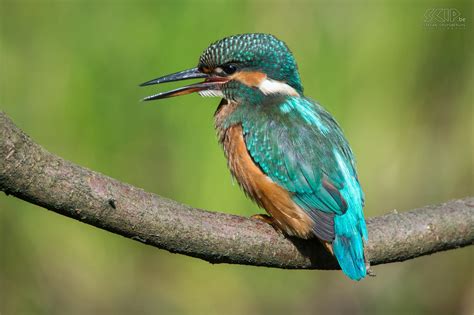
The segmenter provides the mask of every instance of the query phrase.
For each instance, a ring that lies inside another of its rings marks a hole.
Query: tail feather
[[[365,277],[367,273],[364,254],[364,243],[363,239],[367,239],[367,232],[364,220],[362,220],[352,215],[352,213],[348,211],[346,214],[335,217],[335,229],[336,235],[333,244],[333,250],[343,272],[350,278],[354,280],[359,280]]]
[[[347,210],[344,214],[335,216],[334,220],[335,234],[335,239],[333,243],[333,250],[343,272],[349,277],[354,280],[359,280],[365,277],[367,273],[364,255],[364,241],[367,241],[368,235],[363,213],[364,196],[356,175],[353,158],[349,161],[345,160],[341,154],[336,149],[335,156],[344,180],[344,184],[340,192],[342,196],[348,205]]]

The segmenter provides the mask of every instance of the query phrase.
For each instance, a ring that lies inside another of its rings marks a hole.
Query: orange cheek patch
[[[211,74],[213,70],[214,69],[211,69],[205,66],[204,66],[199,69],[199,70],[204,73],[209,74]]]
[[[259,86],[261,82],[265,80],[267,76],[264,73],[260,72],[254,72],[242,71],[233,75],[232,78],[241,82],[246,85],[251,87],[255,87]]]

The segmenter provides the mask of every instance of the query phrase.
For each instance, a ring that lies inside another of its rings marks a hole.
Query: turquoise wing
[[[293,200],[308,213],[314,222],[313,232],[320,239],[332,242],[335,238],[335,216],[344,215],[352,207],[356,221],[363,220],[362,207],[364,198],[356,174],[353,155],[349,146],[340,128],[332,116],[319,105],[306,98],[296,97],[290,97],[280,104],[273,104],[261,109],[259,115],[250,115],[242,122],[245,141],[249,152],[255,162],[267,176],[287,190],[293,193]],[[361,229],[361,234],[366,235],[365,224]]]

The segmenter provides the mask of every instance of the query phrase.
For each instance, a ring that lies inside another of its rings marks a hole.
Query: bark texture
[[[0,189],[5,193],[99,228],[172,252],[199,258],[214,263],[229,263],[295,269],[339,269],[338,262],[315,240],[307,241],[285,237],[263,222],[238,216],[196,209],[145,191],[75,164],[50,153],[37,144],[15,125],[4,113],[0,111]],[[372,265],[397,262],[442,251],[474,244],[474,196],[437,205],[428,206],[402,213],[392,213],[367,219],[370,240],[366,247],[366,256]]]

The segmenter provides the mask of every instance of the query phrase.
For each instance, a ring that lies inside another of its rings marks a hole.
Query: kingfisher
[[[317,102],[305,96],[297,65],[294,56],[284,42],[269,34],[254,33],[230,36],[212,43],[201,55],[197,67],[160,77],[141,84],[145,86],[189,79],[203,79],[203,81],[146,97],[144,101],[163,99],[197,92],[200,96],[221,98],[214,116],[218,139],[223,148],[230,171],[247,196],[268,213],[252,216],[270,224],[286,235],[305,239],[318,238],[330,253],[335,256],[342,270],[350,279],[359,280],[365,277],[368,269],[364,255],[364,245],[369,239],[363,212],[364,196],[357,175],[354,155],[339,125],[331,114]]]

